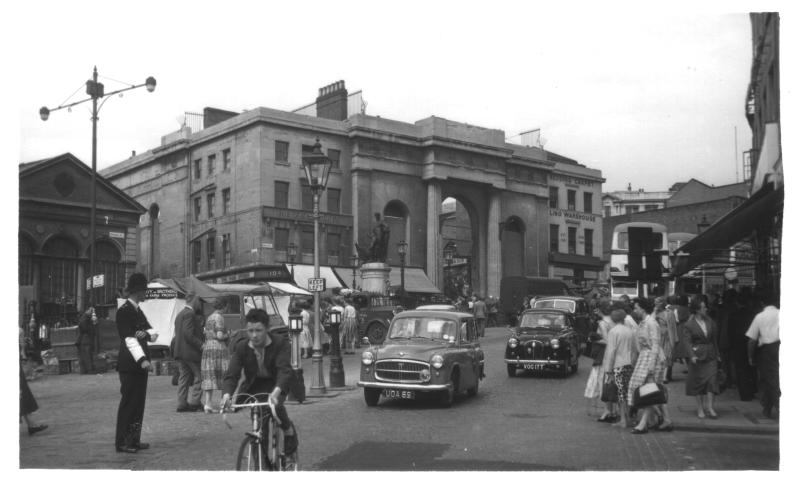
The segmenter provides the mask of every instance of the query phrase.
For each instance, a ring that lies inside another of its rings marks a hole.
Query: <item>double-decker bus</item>
[[[630,222],[617,225],[614,229],[612,239],[610,261],[610,290],[612,299],[617,299],[622,295],[646,297],[655,296],[673,293],[674,282],[670,281],[670,269],[668,235],[666,226],[658,223],[644,222]],[[641,269],[646,270],[648,265],[646,255],[657,256],[661,260],[650,262],[651,269],[656,264],[660,265],[659,277],[645,280],[631,276],[630,266],[628,262],[632,239],[639,239],[638,250],[648,249],[641,257],[642,262]],[[642,243],[641,236],[648,236],[649,243]],[[646,234],[648,228],[650,233]]]

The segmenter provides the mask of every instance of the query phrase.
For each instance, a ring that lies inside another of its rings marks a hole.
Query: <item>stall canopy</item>
[[[302,288],[307,288],[309,279],[314,277],[314,269],[313,265],[297,264],[294,267],[294,282]],[[346,287],[347,285],[342,283],[331,267],[327,266],[320,266],[320,277],[325,278],[326,284],[326,289]],[[308,294],[307,290],[305,294]]]
[[[194,276],[190,276],[185,278],[163,279],[154,279],[153,281],[183,294],[184,295],[191,293],[204,299],[212,299],[223,295],[210,287],[206,283]]]
[[[686,260],[677,261],[672,271],[675,276],[680,276],[702,264],[714,263],[731,247],[750,235],[765,222],[769,220],[777,214],[783,206],[784,192],[782,187],[774,191],[771,183],[763,187],[746,201],[719,219],[703,232],[677,250],[678,254],[686,254]]]
[[[414,267],[405,267],[404,273],[405,291],[411,293],[434,294],[441,294],[441,292],[429,279],[422,268]],[[348,288],[352,287],[353,273],[353,268],[336,267],[335,271]],[[401,284],[401,267],[392,267],[390,271],[390,284],[392,288],[399,288]],[[361,279],[359,271],[356,270],[355,282],[357,289],[361,287]]]

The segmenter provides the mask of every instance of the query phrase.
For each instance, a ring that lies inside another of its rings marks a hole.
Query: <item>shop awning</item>
[[[280,282],[268,282],[269,286],[275,290],[282,293],[289,295],[311,295],[311,293],[305,289],[296,286],[290,283]]]
[[[767,223],[783,208],[784,192],[782,187],[774,191],[773,185],[769,183],[763,187],[746,201],[719,219],[703,232],[677,250],[677,254],[683,254],[686,259],[677,261],[673,268],[673,275],[681,276],[701,264],[715,262],[720,254],[752,234],[754,230]]]
[[[569,254],[556,252],[550,252],[550,262],[555,263],[564,264],[572,266],[578,266],[587,267],[599,270],[603,269],[606,262],[596,257],[573,254]]]
[[[405,291],[411,293],[436,294],[441,294],[441,292],[429,279],[422,268],[416,267],[406,267],[404,273]],[[353,275],[353,269],[344,267],[336,267],[335,271],[348,288],[352,287]],[[401,267],[392,267],[389,274],[390,286],[393,288],[399,288],[401,283]],[[356,289],[361,288],[361,279],[360,274],[357,269],[355,279]]]
[[[308,285],[308,279],[314,278],[314,269],[313,265],[299,264],[301,265],[294,264],[294,282],[302,288],[306,288]],[[342,283],[331,267],[327,266],[320,266],[320,277],[325,278],[326,284],[326,289],[331,289],[336,288],[347,287],[347,285]]]

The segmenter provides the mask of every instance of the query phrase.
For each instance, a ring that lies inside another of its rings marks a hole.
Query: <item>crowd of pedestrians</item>
[[[664,297],[631,299],[624,295],[616,302],[606,298],[592,299],[598,327],[590,337],[592,366],[583,395],[590,401],[600,402],[603,410],[598,420],[629,429],[635,434],[644,434],[650,430],[669,431],[674,427],[669,415],[669,383],[673,381],[673,369],[682,369],[686,375],[683,389],[686,396],[694,397],[697,417],[715,419],[719,417],[715,407],[715,397],[725,389],[736,387],[742,400],[752,400],[758,386],[765,417],[776,416],[779,408],[779,312],[776,297],[744,288],[740,291],[730,290],[717,302],[701,294],[690,297],[683,295]],[[652,387],[657,387],[659,393],[653,393]]]

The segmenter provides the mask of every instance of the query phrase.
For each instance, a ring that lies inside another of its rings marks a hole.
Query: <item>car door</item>
[[[591,327],[589,315],[588,307],[585,301],[576,301],[575,310],[575,328],[581,339],[586,339],[591,331]]]
[[[480,373],[480,366],[481,362],[479,348],[477,329],[473,318],[467,318],[462,321],[462,326],[460,329],[460,348],[462,360],[461,363],[462,383],[462,387],[475,386]]]

